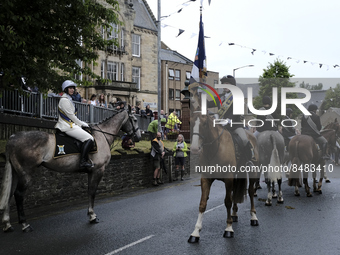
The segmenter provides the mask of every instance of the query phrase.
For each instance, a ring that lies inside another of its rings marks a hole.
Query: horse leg
[[[267,185],[268,195],[267,194],[267,199],[265,203],[266,206],[271,206],[272,204],[272,197],[271,186],[271,182],[269,178],[266,178],[265,181]]]
[[[319,194],[322,194],[322,190],[321,187],[322,189],[322,184],[323,178],[325,178],[327,183],[327,179],[326,178],[328,177],[325,177],[326,171],[326,166],[323,172],[323,169],[321,169],[320,174],[320,178],[318,184],[317,192],[319,192]],[[328,182],[330,182],[329,179]],[[321,167],[323,167],[322,165]]]
[[[281,187],[282,183],[282,178],[281,178],[277,180],[279,190],[279,194],[278,198],[277,203],[284,203],[283,195]]]
[[[206,178],[201,178],[201,198],[199,208],[199,212],[197,222],[196,222],[194,231],[193,231],[188,240],[189,243],[197,243],[199,242],[200,234],[199,234],[202,228],[203,215],[206,209],[208,198],[209,200],[209,195],[211,186],[213,182],[214,181]]]
[[[275,183],[273,180],[272,185],[272,198],[277,198],[277,194],[275,190]]]
[[[233,212],[232,210],[232,215],[231,215],[233,222],[238,222],[238,214],[237,216],[238,208],[237,203],[234,202],[232,208]]]
[[[22,231],[26,233],[34,231],[33,230],[33,229],[26,221],[26,217],[24,212],[24,208],[23,204],[24,200],[24,195],[27,188],[27,184],[23,184],[19,183],[14,193],[14,195],[16,203],[19,224],[23,225],[22,226]]]
[[[255,189],[254,188],[255,179],[251,178],[249,178],[249,184],[248,193],[250,198],[251,206],[250,215],[251,213],[251,226],[259,226],[258,219],[256,216],[256,212],[254,200]]]
[[[308,172],[303,172],[303,184],[305,185],[305,189],[307,196],[308,197],[312,197],[312,193],[310,192],[310,188],[308,184]]]
[[[316,177],[316,173],[314,170],[312,174],[313,178],[313,192],[319,192],[317,190],[316,183],[318,182]]]
[[[327,175],[327,170],[328,168],[326,164],[324,166],[324,171],[322,170],[320,171],[324,174],[324,178],[326,183],[330,183],[331,182]],[[337,163],[336,165],[338,165]]]
[[[232,199],[233,181],[232,179],[230,182],[226,181],[225,184],[226,194],[224,202],[226,207],[227,213],[227,226],[224,232],[224,233],[223,237],[227,238],[231,238],[234,237],[234,232],[232,227],[232,223],[233,221],[231,215]]]
[[[97,187],[98,189],[98,185],[101,180],[104,171],[104,167],[101,168],[96,170],[91,171],[93,172],[88,173],[88,190],[89,204],[88,211],[87,215],[88,215],[90,219],[89,219],[91,224],[98,223],[99,223],[99,218],[98,220],[97,216],[94,211],[94,203]]]

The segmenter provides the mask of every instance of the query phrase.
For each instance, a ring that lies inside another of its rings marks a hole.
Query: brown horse
[[[237,162],[233,140],[231,134],[220,125],[214,126],[212,117],[205,115],[195,112],[191,119],[192,126],[191,153],[199,155],[199,163],[191,161],[191,166],[195,166],[195,170],[202,173],[201,180],[201,198],[199,208],[199,213],[195,228],[187,242],[194,243],[199,241],[203,217],[206,208],[211,186],[215,180],[219,180],[225,183],[226,194],[224,202],[227,212],[227,226],[223,236],[228,238],[233,236],[234,232],[232,228],[233,217],[237,222],[237,203],[243,202],[247,187],[247,175],[243,175],[238,171],[240,167],[246,165],[244,160]],[[258,177],[258,172],[249,173],[249,185],[248,192],[250,197],[251,207],[251,226],[257,226],[258,224],[254,202],[254,184]],[[255,157],[258,158],[257,146],[255,137],[248,131],[247,135],[254,148]],[[231,207],[234,202],[233,213],[231,215]]]
[[[324,178],[325,161],[322,157],[322,152],[314,140],[311,136],[303,135],[297,135],[290,140],[289,147],[289,152],[291,163],[290,173],[289,177],[288,186],[295,186],[295,195],[298,196],[300,195],[298,188],[301,184],[300,182],[301,172],[303,175],[303,183],[305,186],[305,190],[307,194],[307,197],[313,197],[308,184],[308,173],[312,171],[313,177],[313,188],[314,192],[319,192],[319,194],[322,194],[322,189],[321,191],[323,176]],[[330,129],[326,129],[319,132],[324,136],[328,142],[328,149],[333,151],[335,144],[336,134],[334,130]],[[318,183],[318,187],[316,187],[316,173],[320,171],[320,178]]]

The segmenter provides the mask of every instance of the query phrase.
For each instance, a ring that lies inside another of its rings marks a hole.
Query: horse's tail
[[[239,176],[233,180],[233,203],[243,203],[247,193],[247,173],[244,174],[246,175]]]
[[[272,145],[272,151],[270,159],[270,163],[269,163],[272,168],[269,172],[268,170],[268,178],[272,181],[277,181],[277,180],[282,178],[281,168],[280,170],[281,163],[278,151],[277,149],[275,137],[274,137],[271,133],[270,138]]]
[[[294,153],[294,157],[292,157],[291,161],[291,165],[289,171],[288,185],[290,186],[301,185],[300,181],[301,175],[300,171],[295,171],[297,170],[291,168],[293,167],[295,168],[300,166],[302,162],[301,161],[299,158],[298,151],[299,141],[296,141],[295,143],[295,147],[293,151],[290,150],[290,153]]]
[[[8,204],[11,190],[12,182],[12,166],[9,159],[9,155],[6,151],[6,161],[4,174],[2,182],[2,188],[0,196],[0,210],[3,210],[6,206]]]

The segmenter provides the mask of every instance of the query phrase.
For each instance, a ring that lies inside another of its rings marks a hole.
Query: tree
[[[320,107],[320,109],[322,112],[327,110],[331,107],[340,108],[340,83],[339,83],[334,87],[336,88],[331,88],[326,91],[325,99]]]
[[[112,30],[111,24],[120,24],[117,13],[119,9],[117,0],[70,0],[66,1],[60,0],[36,0],[32,1],[22,0],[3,0],[0,4],[0,83],[1,89],[17,88],[21,86],[20,80],[23,76],[30,87],[37,86],[41,92],[46,92],[50,89],[60,92],[62,82],[66,79],[73,79],[79,84],[81,82],[74,79],[75,75],[81,73],[85,76],[96,79],[100,78],[91,71],[91,67],[98,57],[98,50],[103,50],[109,45],[117,42],[113,40],[108,41],[103,39],[100,28],[102,27],[108,32]],[[82,61],[85,65],[79,66],[75,61]],[[89,85],[89,81],[82,81],[81,85]]]
[[[268,69],[263,69],[263,75],[259,77],[259,87],[260,85],[259,95],[254,100],[254,107],[259,110],[263,106],[262,99],[264,96],[268,96],[272,99],[272,90],[275,86],[278,90],[278,103],[276,111],[277,115],[281,117],[281,87],[293,87],[296,85],[288,80],[295,75],[289,74],[289,68],[283,61],[276,59],[273,64],[271,62],[267,68]],[[293,109],[293,115],[294,117],[298,115],[299,110],[294,106],[287,105],[287,109],[289,107]],[[297,98],[296,93],[287,93],[287,98]]]
[[[316,84],[318,85],[311,85],[308,83],[305,84],[304,81],[299,85],[301,87],[299,88],[304,88],[310,90],[322,90],[323,86],[323,84],[321,83]]]

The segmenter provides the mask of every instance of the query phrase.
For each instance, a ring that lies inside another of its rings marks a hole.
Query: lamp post
[[[252,67],[255,65],[248,65],[244,66],[233,69],[233,76],[235,79],[235,71],[242,68],[248,67]]]

